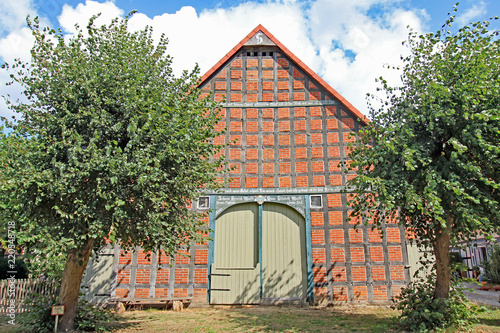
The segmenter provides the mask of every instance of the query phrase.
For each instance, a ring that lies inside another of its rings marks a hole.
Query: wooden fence
[[[0,314],[16,313],[21,313],[26,311],[30,308],[26,301],[28,298],[37,294],[48,296],[56,296],[58,291],[57,285],[53,279],[18,279],[10,280],[0,280]]]

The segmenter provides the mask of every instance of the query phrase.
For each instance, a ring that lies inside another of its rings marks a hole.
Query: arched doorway
[[[260,209],[257,203],[246,203],[230,207],[217,218],[215,223],[214,250],[214,259],[211,270],[210,304],[258,304],[263,300],[272,302],[292,300],[303,301],[307,298],[307,277],[305,227],[305,220],[299,213],[289,206],[273,203],[264,203]]]

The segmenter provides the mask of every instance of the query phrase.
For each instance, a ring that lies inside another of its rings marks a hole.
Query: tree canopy
[[[353,215],[379,225],[386,218],[395,218],[412,233],[417,244],[435,251],[437,275],[435,298],[446,298],[449,290],[450,277],[448,253],[451,247],[462,241],[468,242],[480,235],[491,238],[500,229],[500,51],[499,30],[489,30],[489,21],[471,23],[454,33],[450,32],[455,17],[451,16],[440,31],[421,35],[411,32],[407,42],[410,53],[403,61],[401,86],[392,87],[381,77],[381,90],[387,94],[380,108],[371,107],[371,123],[359,132],[360,140],[349,157],[354,161],[352,167],[357,169],[357,177],[351,183],[358,193],[351,202]]]
[[[23,87],[28,103],[8,103],[20,117],[16,123],[8,122],[11,132],[7,135],[2,133],[0,153],[0,218],[4,221],[16,221],[18,240],[28,245],[50,238],[68,258],[62,282],[60,302],[67,305],[69,294],[77,292],[91,248],[98,248],[108,242],[118,241],[124,247],[140,246],[146,250],[163,250],[170,256],[189,239],[197,239],[200,226],[199,217],[188,208],[191,200],[200,195],[200,189],[218,188],[215,176],[225,164],[221,159],[212,158],[222,148],[212,143],[217,134],[213,128],[219,120],[217,106],[207,99],[200,99],[198,67],[175,78],[171,65],[172,60],[167,54],[167,40],[163,35],[158,43],[152,39],[152,28],[131,33],[127,19],[116,19],[110,25],[96,26],[94,16],[85,30],[78,28],[78,33],[70,38],[50,28],[40,28],[37,19],[28,23],[35,40],[30,64],[18,62],[6,67],[14,71],[12,79]],[[63,322],[62,329],[68,329],[73,323]],[[65,284],[70,278],[79,280],[72,284]],[[83,262],[83,269],[76,267]]]

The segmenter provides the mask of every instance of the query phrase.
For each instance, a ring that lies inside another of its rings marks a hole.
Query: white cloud
[[[30,50],[34,39],[29,28],[23,27],[12,32],[4,38],[0,40],[0,58],[7,63],[12,65],[15,61],[15,59],[19,59],[25,62],[29,61],[31,57]],[[24,96],[21,95],[21,88],[16,82],[11,85],[5,85],[13,80],[9,77],[13,70],[1,70],[0,72],[0,95],[5,96],[10,95],[11,101],[21,100],[25,100]],[[13,114],[11,110],[8,109],[3,98],[0,101],[0,116],[5,116],[10,118]]]
[[[25,62],[29,61],[31,57],[30,51],[32,47],[34,39],[29,28],[27,27],[26,20],[28,14],[32,22],[36,16],[39,16],[39,22],[40,26],[49,26],[49,22],[47,18],[44,14],[46,12],[38,13],[32,0],[2,0],[2,11],[0,11],[0,63],[5,62],[10,64],[14,63],[15,59],[19,59]],[[11,71],[4,70],[0,70],[0,95],[5,96],[10,95],[12,101],[21,100],[26,99],[21,93],[21,87],[16,84],[6,86],[6,83],[12,81],[10,77]],[[8,109],[3,99],[4,98],[0,98],[0,116],[4,116],[9,118],[13,115],[12,111]],[[53,2],[47,1],[44,5],[45,9],[55,8]]]
[[[35,11],[31,0],[2,0],[2,9],[0,13],[0,63],[5,62],[11,64],[18,58],[24,61],[30,60],[30,51],[33,40],[31,32],[26,26],[26,18],[29,14],[33,19]],[[11,72],[6,70],[0,70],[0,95],[5,96],[10,95],[14,101],[22,97],[20,87],[16,85],[5,85],[12,80],[10,77]],[[0,100],[0,116],[11,117],[13,114],[7,107],[2,97]],[[42,22],[47,22],[43,19]]]
[[[30,60],[30,51],[32,47],[34,39],[29,29],[26,25],[26,16],[30,15],[32,21],[35,16],[39,16],[41,27],[50,26],[48,20],[44,14],[48,14],[47,11],[51,11],[60,10],[59,3],[55,3],[50,1],[45,2],[38,13],[31,0],[1,0],[6,2],[4,9],[0,14],[0,31],[5,37],[0,39],[0,59],[8,63],[12,64],[16,58],[26,61]],[[73,8],[65,4],[59,19],[60,26],[69,34],[76,32],[74,25],[78,23],[81,27],[85,28],[91,16],[98,13],[102,13],[101,17],[95,23],[101,25],[110,22],[112,18],[123,15],[123,11],[115,6],[115,4],[109,1],[102,3],[87,0],[85,4],[80,4]],[[25,100],[20,86],[16,84],[6,87],[6,83],[11,81],[9,72],[2,70],[0,73],[0,95],[10,95],[13,101],[18,99]],[[7,107],[3,99],[0,99],[0,116],[6,116],[10,118],[13,114]]]
[[[421,31],[421,18],[414,12],[401,10],[396,8],[380,11],[379,15],[368,14],[369,9],[373,6],[387,6],[396,1],[371,0],[373,1],[346,2],[335,0],[318,0],[312,5],[309,13],[311,25],[311,37],[320,51],[321,65],[318,74],[322,77],[363,113],[367,112],[365,99],[366,93],[376,93],[376,84],[374,79],[382,75],[392,84],[400,83],[399,72],[392,70],[387,70],[384,65],[397,65],[401,64],[400,55],[408,51],[401,44],[407,37],[408,33],[407,26],[411,26],[417,31]],[[354,59],[347,57],[347,51],[355,54]]]
[[[200,66],[202,75],[214,65],[256,26],[261,23],[279,40],[298,57],[314,70],[362,112],[366,112],[365,96],[367,92],[374,92],[376,87],[374,79],[382,74],[397,82],[400,74],[394,72],[388,74],[383,71],[383,63],[398,64],[400,55],[405,50],[400,43],[407,38],[407,25],[413,26],[417,31],[421,31],[425,12],[399,10],[397,4],[398,0],[362,0],[356,1],[334,0],[313,0],[309,2],[290,0],[273,0],[262,3],[246,2],[230,8],[219,8],[207,10],[197,13],[194,8],[187,6],[172,14],[165,14],[151,18],[141,13],[135,14],[130,21],[130,27],[134,30],[141,29],[148,25],[153,27],[157,39],[162,32],[169,38],[168,52],[174,57],[174,70],[178,74],[185,69],[191,70],[197,62]],[[59,17],[59,24],[69,35],[75,32],[74,26],[76,22],[84,29],[93,14],[102,13],[99,24],[107,23],[116,16],[123,16],[124,12],[111,1],[101,3],[88,0],[73,7],[65,4]],[[25,54],[31,45],[27,40],[25,31],[18,28],[13,34],[0,42],[0,57],[6,56],[10,53],[1,48],[2,43],[19,43],[28,47],[24,49],[14,47],[9,57],[19,54]],[[6,114],[1,105],[0,114]]]
[[[35,12],[32,1],[30,0],[2,0],[2,9],[0,12],[0,36],[8,34],[11,32],[21,28],[25,26],[26,20],[27,15]]]
[[[132,17],[130,24],[133,29],[141,29],[146,25],[152,26],[156,33],[165,33],[169,40],[168,52],[174,57],[175,72],[179,74],[182,69],[192,69],[197,62],[203,72],[207,71],[259,24],[263,25],[283,43],[305,61],[311,63],[314,59],[314,49],[306,35],[307,27],[303,12],[299,4],[291,2],[287,3],[271,3],[261,4],[248,2],[232,8],[224,9],[205,10],[199,14],[191,7],[183,7],[174,14],[166,14],[149,18],[143,14],[137,14]]]
[[[30,50],[34,39],[33,38],[30,31],[27,27],[26,20],[29,15],[32,22],[36,16],[39,16],[40,26],[49,26],[48,19],[44,16],[38,14],[32,0],[2,0],[2,9],[0,12],[0,60],[7,62],[13,62],[14,58],[19,58],[25,61],[30,61]]]
[[[95,25],[98,26],[109,24],[111,20],[117,17],[123,17],[124,11],[116,6],[113,2],[109,1],[101,3],[94,1],[86,0],[85,4],[81,3],[74,8],[64,3],[61,15],[58,18],[61,28],[66,32],[70,34],[76,33],[75,23],[84,31],[88,24],[89,20],[93,15],[100,14],[100,17],[95,21]]]
[[[19,58],[25,61],[29,61],[31,57],[30,52],[34,39],[29,28],[24,27],[19,29],[12,32],[4,38],[0,40],[0,56],[5,62],[12,63],[15,58]]]
[[[459,26],[463,26],[477,19],[486,15],[487,11],[486,4],[484,1],[480,1],[467,10],[463,13],[460,12],[460,8],[459,8],[458,14],[456,18],[456,22],[457,22]]]

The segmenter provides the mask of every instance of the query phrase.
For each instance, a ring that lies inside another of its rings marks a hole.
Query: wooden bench
[[[174,311],[181,311],[186,308],[191,304],[193,297],[169,297],[165,298],[111,298],[108,303],[115,303],[118,312],[122,312],[135,307],[156,307],[166,309],[170,309],[170,308]]]

